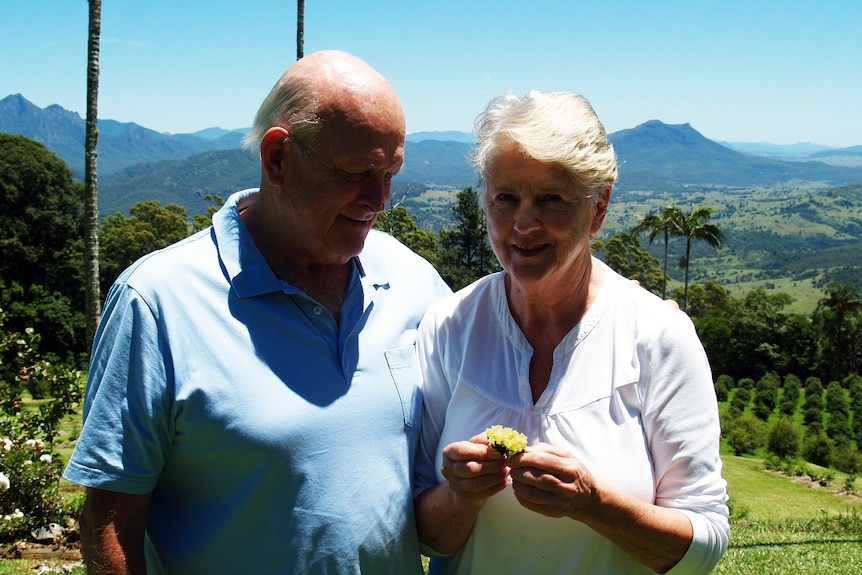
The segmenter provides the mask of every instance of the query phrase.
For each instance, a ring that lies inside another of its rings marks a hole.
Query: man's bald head
[[[394,89],[385,77],[364,61],[346,52],[328,50],[309,54],[292,65],[280,78],[262,104],[244,141],[245,147],[258,149],[263,135],[268,129],[278,126],[285,128],[299,142],[307,144],[315,139],[316,134],[332,121],[360,125],[384,126],[403,137],[406,128],[402,106]]]

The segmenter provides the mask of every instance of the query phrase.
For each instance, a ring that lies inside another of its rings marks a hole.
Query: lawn
[[[728,482],[732,508],[730,544],[727,553],[714,572],[718,574],[796,575],[845,574],[862,573],[862,504],[859,497],[840,492],[847,478],[838,474],[833,485],[824,487],[801,478],[795,479],[766,471],[761,459],[723,455],[725,477]]]
[[[825,487],[802,478],[793,478],[767,471],[762,459],[723,454],[724,468],[723,474],[728,482],[732,511],[729,550],[713,573],[731,575],[784,575],[790,573],[796,575],[847,574],[862,573],[862,502],[859,479],[855,481],[856,496],[841,492],[847,478],[839,473],[832,484]],[[45,568],[54,568],[60,574],[64,563],[69,568],[70,562],[27,560],[0,560],[0,575],[22,575],[36,572],[49,573]],[[84,568],[76,567],[71,574],[84,575]]]

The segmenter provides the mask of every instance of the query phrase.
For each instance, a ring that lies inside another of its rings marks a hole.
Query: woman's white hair
[[[475,147],[471,158],[480,175],[480,187],[484,193],[485,184],[494,160],[500,152],[515,149],[540,162],[558,165],[567,171],[576,187],[595,200],[602,190],[616,181],[618,172],[616,155],[604,129],[593,108],[583,96],[574,93],[533,90],[521,98],[512,94],[501,95],[491,100],[482,114],[477,117],[474,125]]]

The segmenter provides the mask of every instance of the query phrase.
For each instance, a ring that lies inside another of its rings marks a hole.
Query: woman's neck
[[[604,269],[596,264],[590,259],[586,266],[582,266],[577,273],[565,275],[560,281],[541,281],[528,285],[521,284],[508,273],[505,279],[508,304],[513,317],[532,345],[539,342],[554,342],[554,347],[583,318],[595,298],[604,275]]]

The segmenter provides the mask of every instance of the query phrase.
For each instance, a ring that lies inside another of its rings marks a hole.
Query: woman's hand
[[[563,449],[546,444],[536,444],[507,461],[515,495],[522,506],[535,512],[552,517],[569,517],[582,522],[615,543],[638,561],[653,570],[662,573],[674,566],[684,555],[692,541],[693,528],[688,518],[678,510],[661,507],[600,485],[581,461]]]
[[[490,497],[504,489],[509,483],[508,472],[503,455],[488,446],[487,439],[483,433],[468,440],[451,443],[443,449],[442,473],[446,481],[419,494],[414,502],[420,541],[438,553],[451,554],[461,548],[470,536],[478,514]]]
[[[450,489],[463,506],[481,508],[490,497],[504,489],[509,482],[507,466],[501,454],[489,446],[483,432],[467,441],[454,442],[448,445],[442,451],[443,460],[442,473],[446,480]]]
[[[598,489],[593,476],[583,463],[565,450],[545,443],[540,443],[530,447],[523,453],[508,460],[514,493],[521,505],[535,512],[552,517],[569,517],[577,519],[586,509],[587,513],[598,505]]]

